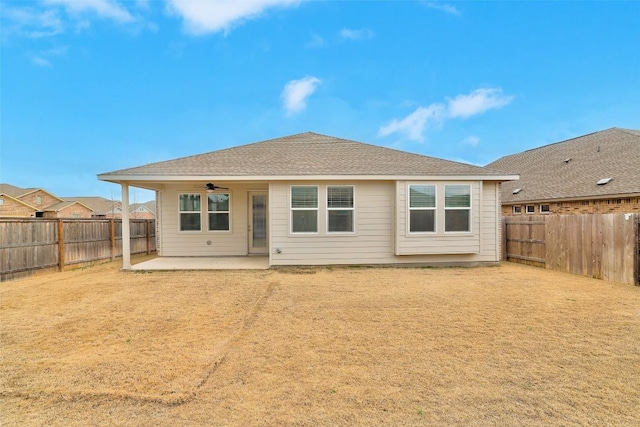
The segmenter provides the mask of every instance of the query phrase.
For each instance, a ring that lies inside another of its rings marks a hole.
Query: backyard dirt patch
[[[9,426],[152,425],[156,426],[263,425],[501,425],[601,425],[638,426],[640,417],[640,288],[507,263],[501,266],[467,269],[324,268],[288,270],[124,273],[116,262],[85,269],[0,283],[0,425]]]

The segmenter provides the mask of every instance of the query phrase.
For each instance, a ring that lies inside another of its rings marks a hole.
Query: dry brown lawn
[[[124,273],[113,263],[80,270],[39,276],[0,284],[0,425],[7,426],[203,426],[215,425],[316,426],[330,425],[529,426],[640,425],[640,287],[605,282],[508,263],[498,267],[466,269],[319,268],[264,271]]]

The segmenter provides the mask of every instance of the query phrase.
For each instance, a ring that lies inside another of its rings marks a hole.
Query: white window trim
[[[333,235],[356,235],[356,213],[355,209],[356,203],[356,198],[355,185],[347,184],[332,184],[330,185],[326,185],[325,190],[325,205],[327,213],[325,219],[326,233]],[[353,202],[353,206],[350,208],[329,208],[329,202],[328,198],[329,192],[329,187],[352,187]],[[352,231],[344,232],[346,231],[329,231],[329,211],[341,211],[343,210],[352,210]]]
[[[438,233],[438,185],[431,183],[408,183],[406,189],[406,203],[407,207],[406,226],[408,235],[433,235]],[[434,192],[435,206],[433,207],[428,207],[412,208],[410,204],[410,186],[430,186],[434,187],[435,193]],[[411,210],[434,210],[434,231],[419,231],[417,232],[411,231]]]
[[[473,234],[473,187],[471,184],[449,183],[445,183],[443,188],[444,196],[443,205],[444,215],[443,220],[444,220],[443,224],[445,234],[454,234],[458,235],[463,234]],[[465,186],[469,187],[469,207],[446,207],[446,186]],[[467,210],[469,213],[469,231],[446,231],[446,210]]]
[[[512,214],[518,215],[522,214],[522,206],[520,205],[513,205],[512,208]],[[516,212],[516,208],[520,208],[520,211],[518,212]]]
[[[542,214],[550,214],[550,204],[540,204],[539,207],[539,213]],[[545,211],[542,210],[543,205],[544,206],[547,206],[549,210]]]
[[[320,209],[320,191],[319,185],[307,184],[296,184],[289,186],[288,205],[289,203],[289,233],[294,236],[305,235],[319,235]],[[315,187],[317,194],[317,204],[316,208],[292,208],[292,191],[293,187]],[[310,211],[317,211],[316,220],[316,232],[293,232],[293,211],[301,211],[303,210]]]
[[[525,208],[525,213],[528,214],[536,214],[535,205],[526,205]],[[532,208],[530,212],[529,210],[530,206]]]
[[[215,191],[211,193],[206,193],[206,220],[207,224],[206,231],[212,233],[232,233],[232,217],[231,213],[233,196],[232,198],[232,192],[228,190],[223,191]],[[208,202],[208,196],[217,194],[225,194],[229,196],[229,211],[209,211]],[[209,213],[228,213],[229,217],[229,230],[211,230],[209,227]]]
[[[201,233],[204,222],[202,216],[203,216],[202,211],[203,211],[202,202],[202,193],[192,192],[179,192],[178,195],[178,233],[186,233],[190,234],[197,233]],[[196,195],[200,196],[200,230],[181,230],[181,213],[195,213],[198,211],[184,211],[180,210],[180,195]]]

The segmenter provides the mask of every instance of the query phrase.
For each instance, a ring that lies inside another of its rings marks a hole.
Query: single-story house
[[[502,215],[542,214],[640,213],[640,130],[612,128],[503,157],[486,166],[520,175],[520,180],[502,183]]]
[[[130,186],[156,190],[157,249],[160,257],[214,257],[259,255],[268,256],[269,266],[351,264],[423,264],[470,265],[499,262],[501,256],[500,199],[500,183],[519,176],[490,169],[308,132],[183,158],[100,174],[98,179],[121,184],[123,200],[128,200]],[[123,238],[123,269],[131,269],[127,234]],[[128,233],[129,213],[123,211],[123,233]]]

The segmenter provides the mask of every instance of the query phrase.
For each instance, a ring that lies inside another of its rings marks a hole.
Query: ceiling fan
[[[209,191],[215,191],[216,189],[227,190],[228,190],[228,188],[215,185],[214,183],[207,183],[205,186],[206,190]]]

